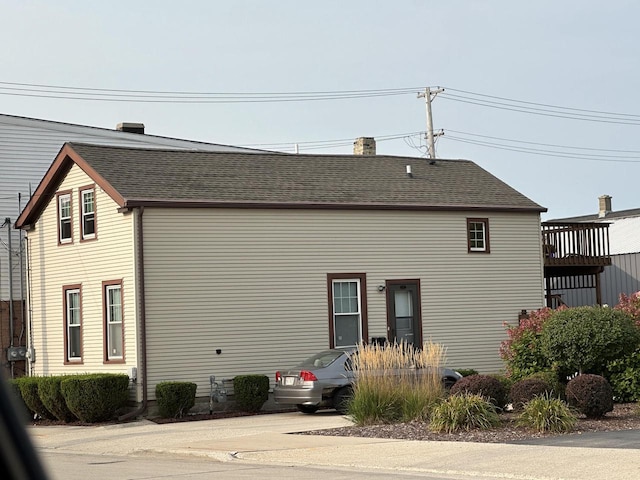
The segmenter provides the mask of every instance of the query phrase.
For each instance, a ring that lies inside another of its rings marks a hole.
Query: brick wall
[[[7,350],[11,344],[10,311],[10,305],[8,300],[2,300],[0,303],[0,362],[2,374],[7,378],[12,378],[12,372],[14,378],[25,375],[26,369],[26,362],[23,360],[11,362],[8,361]],[[13,301],[13,316],[14,320],[13,324],[13,346],[25,346],[27,342],[26,324],[23,330],[22,311],[24,303],[21,301]],[[12,363],[13,365],[13,373],[12,370]]]

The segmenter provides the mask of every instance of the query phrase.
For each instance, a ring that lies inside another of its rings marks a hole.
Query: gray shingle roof
[[[422,158],[383,156],[323,155],[300,155],[269,153],[231,153],[115,147],[72,143],[70,147],[128,202],[203,202],[287,204],[342,205],[397,208],[418,208],[422,207],[508,209],[540,211],[546,210],[471,161],[461,160],[438,160],[434,166]],[[410,178],[406,173],[406,165],[410,165],[413,174]]]
[[[606,222],[609,220],[640,216],[640,209],[634,209],[622,210],[609,212],[606,216],[600,218],[599,214],[593,214],[549,220],[548,222],[563,222],[570,223],[577,222],[575,223],[586,222]]]

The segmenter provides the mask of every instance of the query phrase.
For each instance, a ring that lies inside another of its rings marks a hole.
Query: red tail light
[[[275,381],[278,382],[281,380],[281,375],[279,371],[278,370],[275,374]]]
[[[312,372],[303,370],[303,371],[300,372],[300,378],[304,381],[315,381],[319,380],[317,378]]]

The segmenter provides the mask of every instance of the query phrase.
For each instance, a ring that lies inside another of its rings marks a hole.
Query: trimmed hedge
[[[24,377],[20,378],[18,383],[21,395],[28,409],[33,412],[35,416],[37,416],[48,419],[54,419],[55,417],[47,408],[42,401],[39,394],[39,384],[44,377],[37,377],[34,376],[30,377]]]
[[[195,398],[197,387],[196,383],[188,382],[174,382],[168,381],[158,383],[155,390],[156,398],[160,416],[167,418],[178,418],[184,416],[195,404]]]
[[[61,381],[60,388],[69,410],[81,421],[91,423],[109,420],[116,415],[117,410],[125,406],[128,399],[129,376],[122,374],[88,374],[66,377]]]
[[[77,419],[75,415],[68,408],[60,387],[61,382],[70,376],[50,376],[48,377],[40,377],[38,384],[38,394],[44,406],[50,412],[59,420],[66,422],[70,422]]]
[[[542,379],[538,378],[525,378],[514,383],[510,391],[509,396],[514,409],[515,410],[522,410],[525,404],[537,397],[540,397],[546,395],[550,398],[552,398],[553,390],[550,384]]]
[[[569,381],[566,389],[567,401],[569,405],[577,409],[588,418],[598,418],[603,416],[608,412],[613,411],[613,391],[607,380],[603,376],[588,374],[582,374]]]
[[[234,395],[236,403],[239,409],[249,412],[256,412],[260,410],[268,398],[269,384],[269,378],[264,375],[259,375],[242,375],[234,377],[233,381]]]
[[[20,417],[26,421],[32,419],[35,413],[29,409],[24,400],[20,388],[20,384],[23,378],[28,378],[26,377],[21,377],[19,378],[11,379],[7,380],[8,390],[13,396],[19,409],[23,411],[19,413]]]
[[[486,375],[472,375],[460,379],[454,384],[450,391],[451,395],[460,394],[465,394],[478,395],[488,399],[496,407],[501,409],[505,407],[507,403],[507,390],[502,382],[498,379],[492,376]]]

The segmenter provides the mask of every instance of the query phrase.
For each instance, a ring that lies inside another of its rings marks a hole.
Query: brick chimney
[[[606,217],[612,210],[612,197],[608,195],[603,195],[598,197],[599,201],[599,215],[598,213],[599,218]]]
[[[374,137],[360,137],[355,140],[354,144],[353,153],[355,155],[376,155],[376,143]]]
[[[123,122],[116,125],[116,130],[124,132],[141,134],[145,134],[145,128],[144,124],[140,123]]]

